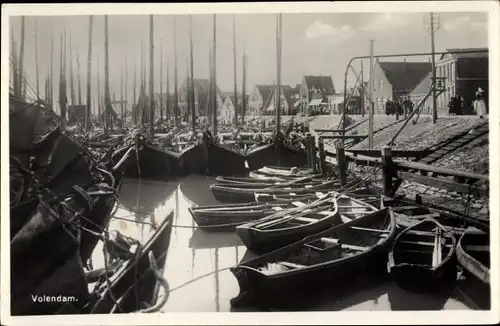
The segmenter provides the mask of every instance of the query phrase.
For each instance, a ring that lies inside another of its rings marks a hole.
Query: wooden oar
[[[297,212],[293,214],[286,214],[283,218],[279,218],[273,221],[268,221],[259,225],[258,229],[266,229],[273,226],[287,222],[296,218],[301,217],[296,215],[300,214]],[[319,212],[325,209],[325,207],[321,206],[319,206],[313,209],[307,209],[301,212],[301,213],[306,214],[311,214]],[[331,204],[335,205],[335,202]],[[306,206],[301,206],[304,207]],[[336,213],[336,208],[335,211]]]
[[[266,188],[264,189],[270,189],[286,187],[297,183],[307,181],[312,179],[315,177],[317,177],[317,175],[311,175],[309,176],[308,176],[296,179],[285,183],[279,184]]]

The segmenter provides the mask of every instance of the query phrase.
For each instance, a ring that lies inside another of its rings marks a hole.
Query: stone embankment
[[[476,116],[448,116],[439,118],[436,124],[432,124],[431,117],[422,116],[415,126],[410,122],[403,130],[396,140],[392,148],[398,150],[423,150],[428,149],[460,134],[476,128],[484,123],[486,119],[481,119]],[[424,201],[431,202],[478,218],[488,218],[489,212],[489,198],[483,198],[476,196],[470,196],[412,182],[404,181],[399,189],[411,197],[420,194]],[[484,135],[439,159],[432,165],[468,172],[483,174],[489,174],[489,142],[488,135]],[[402,120],[396,121],[395,116],[374,116],[374,149],[380,149],[388,143],[402,124]],[[341,116],[318,116],[309,122],[311,129],[336,129]],[[368,124],[364,123],[352,130],[347,134],[368,134]],[[364,140],[355,145],[351,149],[368,149],[368,140]],[[334,141],[328,139],[325,143],[325,150],[335,152]],[[356,123],[367,117],[355,116],[350,116],[351,124]],[[366,172],[369,168],[358,166],[353,169],[358,172]],[[318,137],[319,133],[311,132]]]

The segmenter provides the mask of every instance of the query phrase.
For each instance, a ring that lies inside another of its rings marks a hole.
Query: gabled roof
[[[271,95],[273,91],[273,88],[277,87],[273,85],[256,85],[256,87],[262,97],[263,103],[266,103]]]
[[[293,107],[294,102],[294,98],[293,97],[295,93],[295,89],[288,85],[284,85],[280,87],[282,91],[289,107],[289,108]],[[263,107],[266,109],[267,108],[271,105],[273,100],[274,100],[274,95],[276,91],[276,87],[273,87],[272,92],[269,97],[267,101],[263,102],[265,103]]]
[[[488,57],[489,53],[483,51],[488,51],[488,48],[450,48],[445,50],[448,52],[454,52],[452,53],[442,54],[439,60],[441,60],[446,56],[450,56],[454,58],[465,58],[484,57]],[[459,53],[462,52],[466,52],[469,51],[482,51],[484,52],[468,53]]]
[[[199,94],[208,94],[210,87],[210,81],[209,79],[199,78],[195,78],[194,81],[194,87],[198,93]],[[186,78],[183,83],[184,86],[190,79],[188,78]],[[220,93],[221,93],[221,91],[219,87],[217,85],[217,92]]]
[[[328,95],[335,94],[335,88],[331,76],[304,76],[305,81],[307,86],[309,90],[313,89],[319,89],[323,94],[324,95]]]
[[[233,94],[226,97],[226,98],[230,98],[229,99],[234,106],[235,101],[234,92]],[[242,96],[240,93],[238,96],[238,103],[241,103],[242,101]],[[246,103],[248,104],[249,99],[249,95],[247,95],[249,94],[245,95]]]
[[[426,76],[431,71],[432,67],[431,62],[381,62],[377,60],[381,68],[384,72],[387,78],[393,87],[393,91],[402,91],[409,92],[415,88]]]

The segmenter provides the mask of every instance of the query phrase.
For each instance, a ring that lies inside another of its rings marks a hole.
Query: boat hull
[[[274,261],[290,253],[296,254],[307,242],[315,241],[332,232],[341,232],[349,226],[363,225],[363,219],[354,220],[346,224],[342,224],[322,232],[307,237],[302,240],[264,255],[245,262],[231,269],[239,284],[240,288],[240,294],[231,300],[231,307],[239,307],[247,305],[272,305],[279,304],[291,297],[295,297],[312,292],[326,286],[334,285],[339,280],[345,281],[370,273],[385,272],[387,256],[395,236],[395,223],[392,215],[387,227],[388,235],[380,244],[375,244],[366,251],[356,255],[317,263],[305,267],[267,275],[258,271],[256,266],[260,266],[270,261]],[[382,210],[364,217],[365,221],[369,219],[381,219],[387,216],[387,210]]]

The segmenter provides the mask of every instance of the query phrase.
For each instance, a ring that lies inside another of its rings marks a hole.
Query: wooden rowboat
[[[457,277],[457,270],[455,258],[455,252],[456,240],[453,234],[449,232],[435,219],[430,217],[402,231],[396,238],[392,250],[389,254],[388,269],[390,273],[399,286],[405,289],[417,292],[431,292],[440,290],[446,288],[455,282]]]
[[[135,245],[135,250],[134,254],[137,258],[132,258],[126,261],[109,279],[110,283],[110,287],[104,282],[100,288],[102,293],[98,300],[93,304],[90,313],[109,313],[114,309],[118,312],[131,312],[136,311],[141,308],[136,306],[136,299],[133,290],[134,287],[139,291],[137,292],[139,303],[144,302],[152,305],[153,294],[157,283],[150,265],[148,255],[151,251],[158,266],[164,267],[169,246],[173,217],[175,212],[171,212],[162,222],[154,233],[145,243],[140,246]],[[119,303],[117,308],[115,303],[113,298],[117,299]]]
[[[302,202],[295,202],[298,207],[294,209],[285,210],[256,221],[241,225],[236,228],[236,232],[240,237],[247,248],[255,252],[267,252],[289,244],[299,240],[311,234],[319,232],[332,226],[347,222],[378,210],[377,208],[350,197],[333,192],[309,204]]]
[[[237,203],[247,203],[256,201],[256,193],[263,194],[260,196],[268,195],[267,201],[273,201],[273,195],[296,193],[294,194],[314,193],[315,191],[322,190],[326,191],[338,189],[339,188],[337,180],[329,180],[321,183],[295,184],[291,182],[286,184],[265,188],[245,188],[233,187],[214,185],[210,185],[210,189],[215,198],[220,202]],[[293,182],[299,181],[301,180],[295,180]]]
[[[336,282],[340,281],[345,282],[359,275],[374,271],[384,267],[396,230],[394,217],[388,209],[372,212],[372,213],[307,237],[297,242],[269,253],[244,262],[230,269],[239,283],[240,291],[239,295],[231,300],[232,307],[258,303],[271,304],[294,294],[313,291],[331,281]]]
[[[320,199],[316,196],[303,201],[295,201],[291,200],[274,203],[258,203],[236,204],[215,205],[207,206],[190,207],[189,211],[198,226],[208,232],[233,230],[236,226],[260,219],[280,211],[306,204],[314,200]]]
[[[463,234],[459,240],[456,249],[457,260],[464,269],[466,275],[472,275],[483,283],[489,285],[490,283],[490,234],[474,228],[468,228]]]

